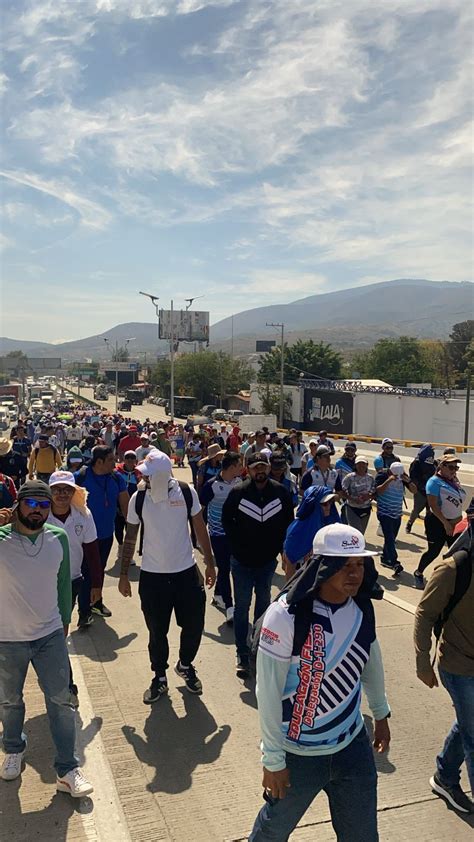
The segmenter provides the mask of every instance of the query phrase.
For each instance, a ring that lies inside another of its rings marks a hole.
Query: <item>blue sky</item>
[[[152,305],[137,294],[140,288],[157,293],[166,307],[172,295],[178,307],[186,296],[205,295],[198,307],[211,310],[211,323],[234,312],[268,303],[280,303],[320,292],[399,277],[464,280],[472,278],[471,190],[472,36],[471,5],[463,0],[258,0],[8,0],[3,5],[3,64],[0,72],[5,138],[1,169],[3,214],[1,241],[3,336],[54,341],[77,338],[107,329],[123,321],[153,321]]]

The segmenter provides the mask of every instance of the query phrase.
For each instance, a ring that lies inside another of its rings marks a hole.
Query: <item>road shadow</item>
[[[414,578],[412,574],[407,571],[405,571],[401,574],[395,577],[390,576],[384,572],[380,571],[378,573],[378,582],[386,591],[393,592],[398,590],[400,586],[410,587],[414,588]],[[382,568],[382,570],[386,570],[386,568]]]
[[[240,681],[243,685],[245,689],[239,694],[241,699],[244,704],[254,709],[257,709],[256,686],[256,679],[251,676]]]
[[[96,615],[94,618],[94,623],[86,630],[73,630],[71,635],[76,655],[83,655],[93,661],[100,662],[111,662],[117,659],[119,650],[125,649],[138,635],[135,631],[121,637],[120,638],[114,628],[106,621]]]
[[[154,769],[154,778],[146,787],[151,792],[161,792],[176,794],[189,789],[192,785],[193,773],[198,766],[214,763],[220,755],[221,751],[231,732],[231,727],[227,724],[218,727],[217,723],[199,696],[190,694],[187,690],[181,690],[186,714],[180,718],[175,711],[169,696],[164,696],[152,706],[144,728],[145,739],[136,732],[134,727],[123,725],[122,730],[140,762]]]
[[[209,639],[226,646],[231,646],[235,644],[233,626],[228,624],[225,620],[217,627],[218,634],[206,631],[203,632],[203,636]],[[222,612],[218,612],[223,616],[224,616]],[[219,610],[218,608],[213,610]]]
[[[375,764],[378,772],[384,774],[391,774],[396,771],[396,766],[389,760],[389,751],[383,754],[374,753]],[[363,716],[364,721],[369,737],[370,743],[372,744],[374,737],[374,730],[373,719],[369,715],[365,714]]]
[[[48,805],[41,810],[25,809],[26,802],[31,809],[31,797],[20,798],[23,785],[28,787],[28,770],[18,778],[9,782],[0,781],[0,814],[1,840],[11,839],[15,842],[30,842],[35,839],[42,841],[65,842],[69,835],[69,822],[74,813],[91,813],[95,807],[93,801],[90,797],[74,799],[63,793],[54,792]],[[57,777],[53,765],[55,751],[50,734],[47,714],[43,713],[26,721],[24,729],[28,740],[26,759],[26,771],[30,766],[36,771],[42,783],[50,787],[54,786]],[[76,752],[81,766],[84,762],[84,749],[91,741],[102,726],[102,718],[96,717],[84,729],[81,718],[77,716],[77,727]]]
[[[136,552],[135,562],[137,563],[135,565],[131,565],[128,570],[128,574],[130,581],[134,582],[138,582],[140,574],[140,568],[141,556],[140,558]],[[116,559],[113,565],[105,570],[105,576],[107,576],[118,579],[120,577],[121,565],[120,560]]]

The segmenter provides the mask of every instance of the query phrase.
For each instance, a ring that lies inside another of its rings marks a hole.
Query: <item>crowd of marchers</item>
[[[405,531],[408,535],[422,514],[427,547],[418,560],[412,585],[423,592],[415,616],[414,637],[417,677],[430,688],[439,683],[430,654],[434,643],[438,675],[453,703],[456,719],[437,757],[430,788],[461,813],[473,812],[473,802],[460,786],[461,767],[465,762],[472,790],[474,775],[474,594],[472,524],[474,509],[457,477],[461,460],[452,447],[437,455],[431,444],[424,444],[407,467],[386,437],[372,465],[350,440],[337,451],[325,430],[306,441],[301,430],[241,432],[238,426],[141,422],[77,405],[67,424],[52,412],[39,417],[23,416],[0,442],[0,708],[5,753],[0,775],[7,782],[20,776],[27,746],[23,689],[29,665],[33,664],[44,696],[56,757],[57,789],[78,798],[94,790],[79,766],[75,748],[77,708],[81,702],[65,644],[76,602],[78,628],[85,634],[93,622],[108,622],[112,615],[103,598],[104,573],[115,544],[120,572],[118,588],[124,598],[134,595],[129,566],[140,564],[138,595],[148,633],[151,680],[143,695],[144,704],[155,704],[168,691],[169,629],[173,613],[181,634],[174,669],[190,693],[204,692],[195,664],[205,624],[206,588],[212,589],[212,602],[234,631],[238,678],[255,678],[262,751],[264,801],[249,838],[253,842],[287,840],[314,798],[324,789],[329,801],[333,826],[339,842],[374,842],[378,839],[375,752],[389,750],[391,708],[386,696],[382,652],[377,639],[374,602],[383,596],[376,567],[382,566],[396,579],[404,572],[396,549],[408,489],[413,496]],[[375,515],[383,542],[381,554],[365,545],[366,526]],[[375,722],[372,747],[360,712],[363,689]],[[286,584],[272,601],[272,581],[281,562]],[[179,479],[186,460],[191,470],[192,485]]]

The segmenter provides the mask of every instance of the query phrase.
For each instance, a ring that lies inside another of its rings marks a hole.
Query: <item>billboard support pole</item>
[[[266,323],[266,326],[278,327],[281,328],[281,355],[280,378],[280,391],[279,414],[279,425],[281,429],[283,427],[284,413],[284,323]]]
[[[171,390],[170,401],[170,409],[171,423],[174,424],[174,333],[173,300],[171,300],[171,306],[170,310],[171,314],[170,337],[170,357],[171,369],[170,386]]]

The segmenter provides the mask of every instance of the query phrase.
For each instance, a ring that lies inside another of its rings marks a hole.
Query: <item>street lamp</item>
[[[198,299],[204,297],[204,295],[200,295],[195,297],[189,298],[185,298],[184,300],[188,303],[186,307],[186,311],[188,311],[193,302]]]
[[[117,338],[115,341],[115,413],[118,414],[118,376],[119,372],[118,367],[118,352],[119,346]],[[104,341],[109,349],[113,348],[112,347],[110,341],[108,338],[103,337]],[[125,347],[132,341],[136,338],[134,337],[125,340]]]

